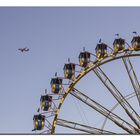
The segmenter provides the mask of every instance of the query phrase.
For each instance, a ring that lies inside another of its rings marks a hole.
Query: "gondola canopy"
[[[40,101],[41,109],[44,111],[48,111],[52,104],[52,96],[47,95],[43,95],[42,97],[41,95]]]
[[[81,52],[79,55],[79,60],[80,66],[84,67],[88,67],[87,66],[90,62],[90,53],[86,51],[85,52]]]
[[[64,67],[64,74],[65,78],[70,79],[72,79],[75,75],[75,64],[71,63],[67,64],[65,64]]]
[[[133,49],[137,51],[138,50],[140,50],[140,36],[134,36],[131,42],[132,48],[135,48]]]
[[[105,57],[107,54],[107,45],[103,43],[100,43],[99,45],[98,43],[95,49],[97,58],[100,58],[98,59]]]
[[[117,38],[119,39],[115,39],[113,43],[114,51],[116,54],[119,50],[120,51],[125,49],[125,40],[121,38]]]
[[[34,121],[34,129],[37,130],[42,130],[44,128],[45,122],[45,116],[40,114],[38,115],[34,115],[33,119]]]
[[[62,92],[62,79],[57,77],[58,78],[52,78],[51,81],[50,85],[51,83],[51,91],[54,93],[58,94],[58,93]]]

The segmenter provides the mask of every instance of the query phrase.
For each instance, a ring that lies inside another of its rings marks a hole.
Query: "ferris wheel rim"
[[[62,99],[61,99],[57,109],[57,111],[55,115],[53,120],[51,134],[54,134],[55,133],[56,125],[56,121],[58,117],[60,109],[67,96],[72,90],[77,83],[87,74],[96,68],[107,63],[111,62],[115,60],[121,59],[127,57],[135,57],[140,56],[140,54],[132,54],[133,51],[134,52],[136,51],[132,48],[128,48],[130,49],[126,49],[117,53],[114,57],[114,53],[112,53],[108,54],[108,56],[104,58],[99,59],[98,62],[100,63],[95,64],[93,63],[91,64],[87,67],[83,69],[80,73],[80,74],[75,77],[74,81],[72,81],[70,85],[69,85],[65,91],[63,96]],[[118,54],[123,54],[119,56],[117,56],[117,55]],[[107,60],[104,59],[107,59],[107,58],[111,58]],[[127,52],[131,52],[131,53],[128,53],[127,55]],[[105,61],[104,61],[102,60],[106,60]],[[124,54],[125,52],[126,54]]]

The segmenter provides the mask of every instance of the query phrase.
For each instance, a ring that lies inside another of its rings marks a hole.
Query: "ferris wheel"
[[[82,52],[80,52],[79,57],[79,63],[72,63],[68,58],[68,63],[64,64],[64,76],[57,76],[57,72],[50,82],[51,88],[51,92],[47,92],[45,89],[45,94],[40,96],[40,106],[37,113],[33,118],[34,127],[33,131],[39,134],[82,134],[140,134],[140,85],[138,81],[139,76],[136,72],[136,63],[138,67],[140,63],[139,60],[140,52],[139,54],[140,46],[140,36],[135,33],[130,45],[122,38],[117,35],[113,43],[113,47],[109,46],[100,39],[95,49],[95,54],[88,51],[84,48]],[[113,73],[115,81],[113,81],[111,72],[115,71],[117,70],[119,71]],[[125,86],[123,79],[125,79],[129,86]],[[88,82],[91,78],[95,78],[93,82]],[[116,81],[119,77],[120,82]],[[80,122],[80,117],[83,119]],[[117,75],[119,72],[121,76]],[[119,69],[123,67],[123,70]],[[85,84],[79,84],[80,82]],[[91,93],[87,93],[86,90],[89,92]],[[121,85],[119,88],[119,83]]]

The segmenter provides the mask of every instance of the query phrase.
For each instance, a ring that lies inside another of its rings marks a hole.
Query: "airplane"
[[[17,50],[21,50],[19,51],[24,52],[25,51],[26,52],[30,50],[26,47],[24,48],[20,48]]]

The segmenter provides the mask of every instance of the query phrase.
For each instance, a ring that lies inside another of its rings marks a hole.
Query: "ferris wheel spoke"
[[[137,126],[140,130],[140,122],[139,124],[140,120],[139,115],[137,113],[134,109],[124,97],[121,93],[111,81],[109,78],[103,71],[100,67],[97,68],[92,70],[94,71],[94,72],[97,76],[102,82],[110,92],[113,96],[115,98],[125,111],[126,113],[130,118]],[[123,99],[123,103],[122,101]]]
[[[42,134],[40,135],[45,134],[46,131],[47,133],[47,135],[52,133],[50,133],[50,130],[49,130],[45,130],[39,134]]]
[[[136,94],[139,105],[140,107],[140,84],[139,83],[136,75],[132,64],[129,58],[129,57],[125,58],[122,58],[123,61],[128,74],[132,85]]]
[[[127,99],[125,100],[128,100],[136,96],[135,93],[132,93],[123,97]],[[112,112],[112,111],[116,109],[119,104],[118,102],[117,102],[110,111]],[[106,117],[102,126],[102,129],[104,129],[106,123],[108,118]],[[122,101],[123,103],[123,100]]]
[[[120,117],[107,109],[108,108],[103,107],[103,106],[92,99],[83,93],[78,90],[74,88],[70,93],[72,95],[87,105],[95,110],[102,115],[106,117],[116,124],[118,126],[129,133],[133,134],[140,133],[140,131],[135,127],[131,124],[124,120]]]
[[[86,125],[81,124],[76,122],[68,121],[69,120],[60,119],[58,118],[56,122],[57,125],[69,128],[76,130],[82,131],[90,134],[116,134],[116,133],[109,131],[96,128]]]

